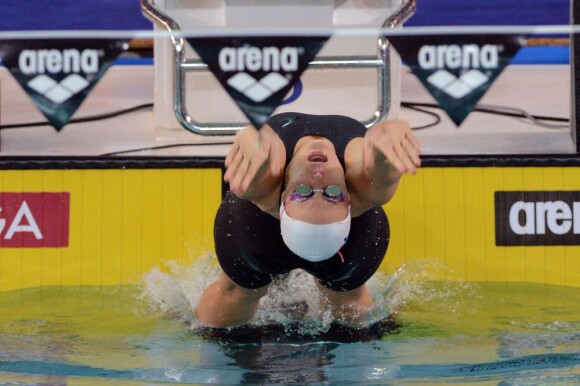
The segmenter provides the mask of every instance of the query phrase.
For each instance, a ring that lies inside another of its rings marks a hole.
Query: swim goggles
[[[289,199],[292,201],[296,201],[301,202],[307,200],[313,196],[315,192],[321,192],[324,197],[329,201],[334,202],[346,202],[346,199],[340,187],[336,185],[329,185],[322,189],[315,189],[310,186],[306,184],[300,184],[295,187],[295,189],[290,195]]]

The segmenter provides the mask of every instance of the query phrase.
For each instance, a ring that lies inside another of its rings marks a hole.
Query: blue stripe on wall
[[[567,46],[538,46],[536,47],[523,47],[512,60],[511,64],[570,64],[570,48]]]

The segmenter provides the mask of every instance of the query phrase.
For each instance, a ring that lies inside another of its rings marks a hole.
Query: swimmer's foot
[[[283,315],[292,320],[302,320],[306,315],[309,309],[307,302],[303,301],[296,301],[298,302],[288,303],[282,302],[280,311]]]

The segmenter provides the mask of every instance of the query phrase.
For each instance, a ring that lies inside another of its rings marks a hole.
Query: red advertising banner
[[[0,193],[0,247],[20,248],[67,247],[69,239],[69,227],[70,193],[66,192],[37,193],[23,192],[21,193]]]

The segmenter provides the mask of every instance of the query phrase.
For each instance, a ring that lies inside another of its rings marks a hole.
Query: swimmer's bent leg
[[[390,237],[390,231],[387,215],[381,207],[376,207],[353,219],[351,225],[351,231],[348,242],[342,249],[344,262],[337,262],[335,257],[325,269],[319,269],[316,265],[309,268],[316,278],[317,285],[328,301],[334,317],[338,321],[357,324],[364,321],[367,312],[373,305],[373,300],[365,284],[368,279],[377,271],[386,253]]]
[[[289,264],[292,259],[291,252],[286,248],[281,236],[279,221],[270,215],[260,210],[255,204],[239,198],[230,192],[228,192],[217,212],[214,224],[215,251],[222,270],[239,286],[250,289],[260,288],[269,284],[274,276],[286,273],[295,267]]]
[[[390,229],[388,219],[382,207],[376,207],[352,219],[350,233],[347,242],[341,250],[342,257],[335,256],[326,262],[311,264],[304,269],[320,280],[321,285],[330,290],[341,292],[347,292],[362,286],[373,276],[380,266],[385,256],[388,247],[390,236]]]
[[[283,241],[281,237],[277,220],[262,211],[251,202],[239,198],[228,191],[216,215],[214,226],[215,249],[222,271],[220,278],[205,290],[196,309],[196,313],[201,323],[214,327],[229,327],[243,324],[251,320],[257,309],[260,298],[264,296],[273,276],[287,272],[292,268],[287,266],[288,257],[284,254]]]
[[[251,320],[257,310],[261,298],[266,294],[268,285],[257,289],[248,289],[240,286],[233,282],[226,274],[222,272],[218,280],[209,286],[204,292],[195,311],[200,322],[206,326],[211,327],[229,327],[241,325]]]

